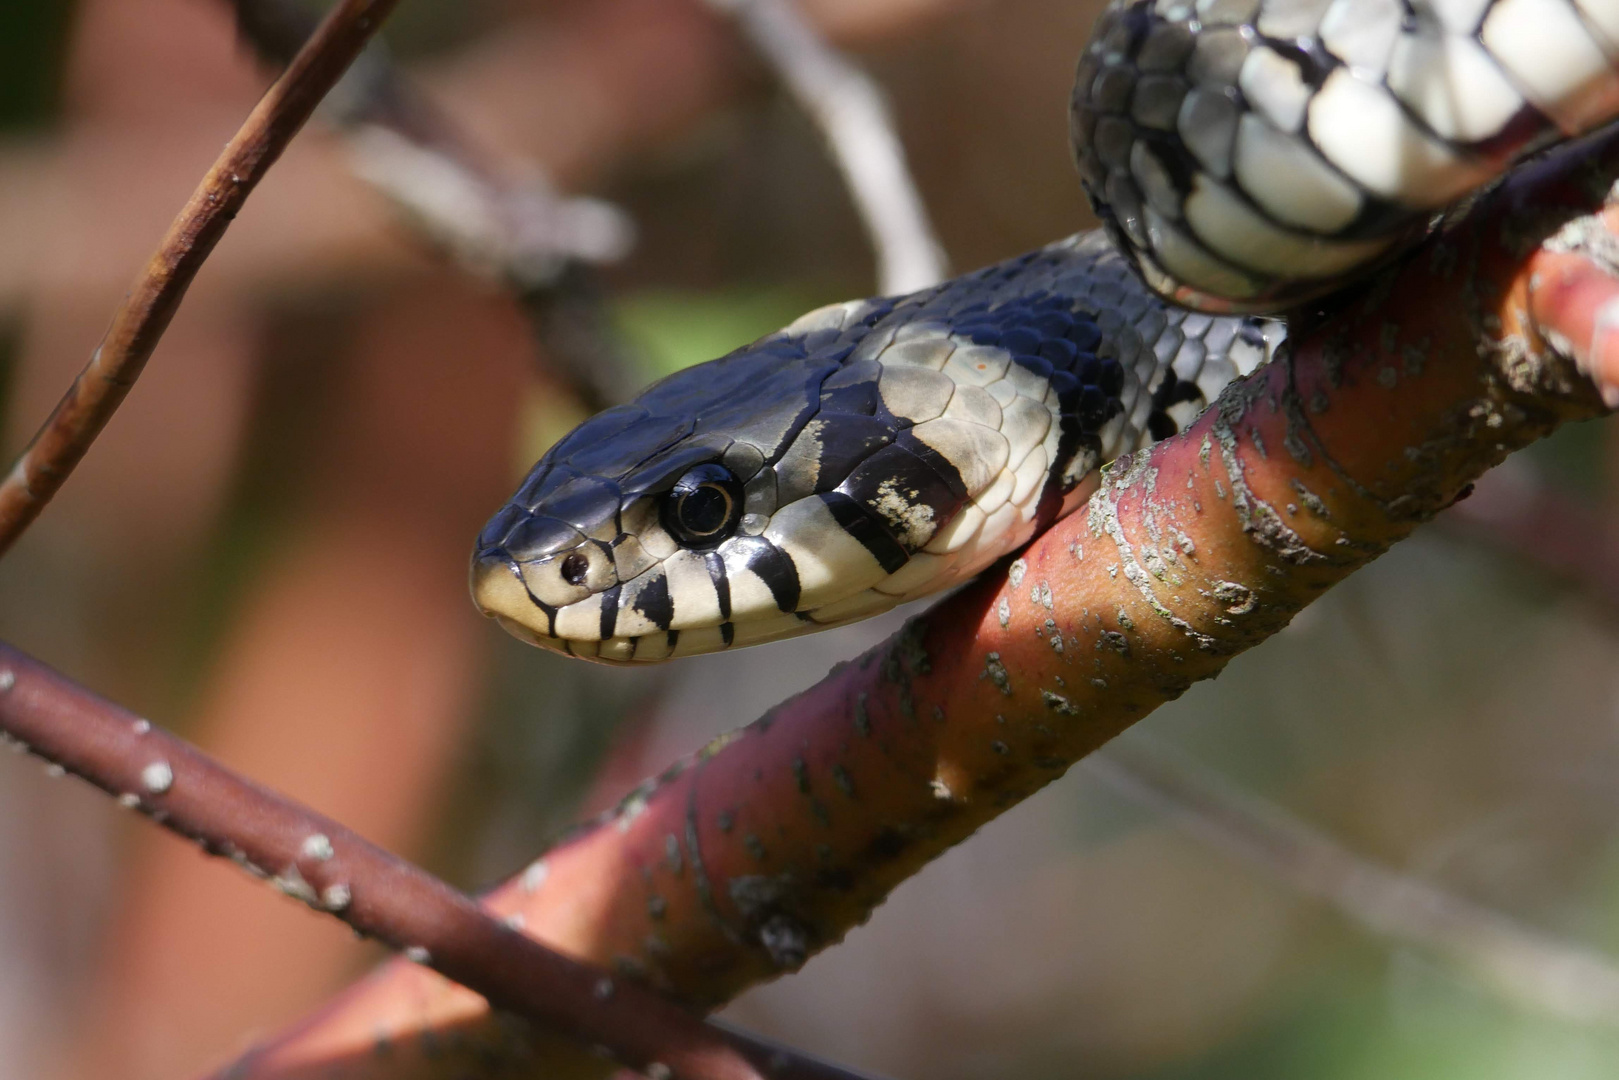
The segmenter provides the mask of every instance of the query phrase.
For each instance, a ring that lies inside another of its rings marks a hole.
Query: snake
[[[1183,431],[1231,385],[1286,348],[1286,313],[1364,279],[1443,225],[1452,209],[1552,143],[1594,130],[1619,113],[1619,0],[1115,0],[1104,9],[1078,62],[1069,116],[1077,172],[1102,226],[914,293],[831,304],[721,358],[680,371],[583,423],[548,450],[477,537],[469,571],[475,604],[521,640],[607,664],[650,662],[768,642],[865,618],[970,580],[1085,502],[1107,463]]]

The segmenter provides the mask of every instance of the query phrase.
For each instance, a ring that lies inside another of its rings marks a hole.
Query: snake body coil
[[[1436,211],[1502,173],[1514,160],[1559,138],[1580,133],[1619,113],[1619,0],[1201,0],[1191,3],[1115,3],[1105,11],[1079,64],[1071,108],[1072,138],[1083,182],[1105,223],[1156,292],[1179,303],[1214,310],[1275,310],[1340,287],[1348,274],[1400,249],[1427,229]]]
[[[1111,235],[1085,234],[905,297],[859,300],[822,309],[747,347],[659,382],[633,402],[596,415],[552,448],[480,535],[471,572],[477,604],[526,641],[603,661],[648,661],[766,641],[858,619],[966,580],[1078,506],[1094,488],[1100,464],[1183,429],[1234,379],[1264,363],[1282,339],[1281,323],[1229,312],[1272,310],[1342,285],[1347,274],[1394,253],[1432,226],[1436,212],[1534,148],[1619,114],[1619,0],[1200,0],[1195,4],[1140,1],[1110,5],[1079,65],[1072,117],[1081,176]]]

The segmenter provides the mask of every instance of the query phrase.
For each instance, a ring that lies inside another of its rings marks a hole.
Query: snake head
[[[472,560],[471,587],[478,606],[517,636],[546,648],[608,662],[657,660],[769,641],[860,619],[960,583],[1027,542],[1040,527],[1073,510],[1095,485],[1097,463],[1177,431],[1238,372],[1249,370],[1267,353],[1242,321],[1176,313],[1149,296],[1102,236],[1070,239],[908,297],[855,301],[823,308],[728,356],[674,374],[629,403],[597,415],[553,446],[482,532]]]
[[[471,568],[471,590],[479,607],[523,640],[575,655],[608,661],[653,660],[786,636],[805,627],[796,610],[803,593],[800,570],[779,545],[800,543],[770,534],[784,491],[768,461],[803,434],[821,404],[822,383],[839,368],[839,360],[804,349],[802,342],[778,334],[730,356],[672,375],[629,404],[608,410],[585,422],[550,450],[480,535]]]
[[[675,374],[624,405],[590,419],[550,450],[480,536],[472,563],[471,589],[480,608],[522,639],[569,654],[611,662],[658,660],[778,639],[859,619],[957,583],[1030,535],[1051,465],[1078,445],[1057,421],[1051,363],[979,344],[956,333],[926,295],[898,300],[862,300],[822,309],[729,356]],[[999,314],[1023,322],[1033,314],[1015,302]]]

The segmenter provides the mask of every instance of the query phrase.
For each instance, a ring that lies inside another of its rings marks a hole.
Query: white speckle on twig
[[[160,795],[169,791],[172,787],[174,780],[174,774],[171,766],[165,761],[160,760],[147,764],[141,772],[141,783],[145,790],[151,794]]]
[[[307,858],[317,861],[325,861],[331,859],[335,853],[332,843],[326,835],[319,833],[315,833],[307,837],[303,842],[301,849],[303,855]]]

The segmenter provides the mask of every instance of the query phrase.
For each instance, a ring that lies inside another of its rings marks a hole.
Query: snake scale
[[[1104,227],[906,296],[859,300],[823,308],[746,347],[658,382],[631,403],[601,412],[554,445],[480,534],[472,560],[472,592],[480,608],[525,641],[605,662],[655,661],[778,639],[863,618],[967,580],[1084,502],[1105,462],[1182,430],[1231,383],[1267,361],[1284,341],[1284,323],[1266,316],[1344,286],[1437,227],[1445,209],[1534,151],[1619,116],[1619,0],[1115,0],[1104,12],[1078,64],[1070,117],[1078,172]]]

